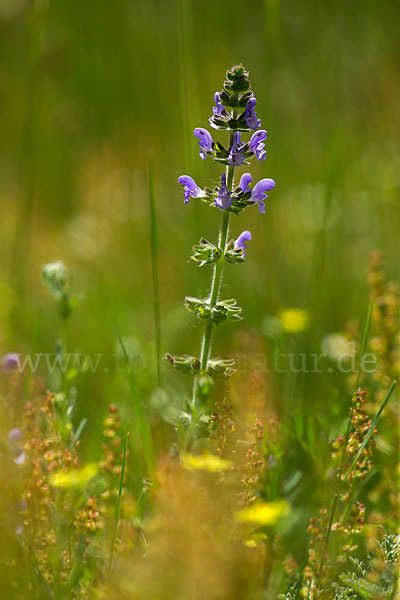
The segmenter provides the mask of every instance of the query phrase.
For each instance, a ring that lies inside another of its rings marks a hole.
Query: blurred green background
[[[89,416],[89,438],[96,447],[102,412],[110,401],[122,403],[129,413],[129,397],[121,377],[110,372],[115,348],[114,326],[140,357],[137,378],[146,403],[156,388],[148,180],[149,156],[153,156],[159,233],[162,352],[198,354],[203,327],[181,306],[185,294],[205,296],[211,273],[188,262],[192,245],[202,236],[217,239],[218,214],[193,200],[185,207],[178,175],[191,174],[201,186],[216,182],[221,169],[209,159],[201,162],[193,128],[208,126],[215,91],[221,88],[226,69],[240,61],[249,69],[263,128],[268,130],[267,161],[251,165],[254,180],[269,176],[277,181],[264,216],[254,209],[232,219],[232,237],[249,228],[253,234],[244,266],[227,266],[223,295],[236,297],[246,316],[240,325],[224,325],[217,329],[213,354],[225,356],[242,350],[243,334],[248,334],[247,353],[251,355],[253,343],[270,357],[275,345],[268,333],[265,319],[288,307],[300,307],[310,315],[310,328],[279,343],[285,350],[309,353],[319,352],[324,335],[343,329],[350,318],[365,319],[368,303],[367,270],[370,251],[381,250],[388,278],[399,278],[400,81],[399,76],[400,6],[397,1],[356,0],[351,2],[279,1],[123,0],[84,2],[65,0],[0,0],[0,352],[52,352],[60,330],[54,303],[41,281],[40,265],[60,258],[72,269],[74,290],[83,296],[69,326],[68,350],[106,356],[96,374],[88,374],[78,382],[78,416]],[[316,418],[341,422],[347,411],[344,374],[325,370],[322,374],[267,375],[267,403],[303,415],[298,434],[308,443],[322,435]],[[182,398],[190,394],[190,381],[163,364],[163,376],[170,401],[183,406]],[[224,142],[225,133],[213,134]],[[328,445],[321,453],[329,459]]]

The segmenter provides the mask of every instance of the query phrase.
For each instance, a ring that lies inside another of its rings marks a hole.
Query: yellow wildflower
[[[235,515],[235,520],[239,522],[262,526],[274,525],[280,518],[289,514],[290,510],[288,503],[284,500],[278,500],[271,502],[257,502],[236,512]]]
[[[98,465],[95,463],[90,463],[83,468],[66,471],[57,471],[49,475],[49,482],[52,487],[61,488],[83,487],[98,473]]]
[[[208,453],[205,453],[200,455],[196,455],[185,453],[181,457],[181,463],[183,467],[188,470],[201,470],[211,472],[217,472],[229,470],[233,464],[230,461],[223,459],[216,455]]]
[[[284,331],[291,333],[298,333],[303,331],[307,329],[310,321],[310,317],[308,312],[299,308],[290,308],[284,310],[280,312],[278,316],[282,324]]]

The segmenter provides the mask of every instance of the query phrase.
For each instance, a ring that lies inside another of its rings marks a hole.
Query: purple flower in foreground
[[[247,102],[244,114],[244,117],[247,125],[250,129],[254,130],[258,129],[261,125],[261,119],[257,118],[257,114],[254,110],[256,103],[256,98],[252,96]]]
[[[248,185],[252,182],[252,177],[250,173],[247,173],[243,174],[240,180],[239,185],[240,189],[245,193],[250,191],[250,186]]]
[[[187,204],[191,196],[193,198],[203,197],[205,196],[204,192],[195,182],[191,176],[183,175],[178,178],[178,182],[183,186],[184,190],[184,203]]]
[[[14,353],[9,353],[5,355],[4,355],[1,361],[1,369],[3,372],[7,372],[11,371],[17,367],[19,363],[19,355],[18,355]]]
[[[22,431],[18,428],[12,428],[8,433],[8,441],[9,439],[10,443],[15,444],[19,442],[22,438]]]
[[[230,165],[237,166],[241,165],[244,161],[243,150],[243,146],[241,143],[241,133],[236,131],[233,135],[233,140],[227,160]]]
[[[266,152],[264,149],[265,145],[263,142],[267,136],[267,132],[264,130],[260,130],[253,134],[249,142],[249,149],[256,154],[256,156],[259,161],[263,161],[266,157]]]
[[[246,243],[252,239],[252,236],[250,231],[246,230],[239,235],[240,236],[236,239],[234,247],[237,249],[242,249],[243,251],[243,257],[246,253]]]
[[[258,209],[260,213],[265,213],[265,205],[263,201],[267,198],[267,194],[265,192],[270,190],[275,187],[275,181],[271,179],[262,179],[255,185],[252,191],[250,200],[254,202],[254,203],[258,203]]]
[[[213,139],[210,133],[206,129],[202,128],[197,128],[194,130],[194,134],[199,140],[200,151],[199,153],[202,160],[205,160],[208,152],[212,150]]]
[[[18,453],[15,457],[14,459],[14,463],[17,465],[22,465],[25,463],[26,457],[24,450],[20,449]]]
[[[221,187],[219,190],[218,196],[215,199],[215,205],[221,209],[225,209],[229,208],[232,204],[231,193],[228,191],[226,183],[226,175],[224,172],[221,177]]]

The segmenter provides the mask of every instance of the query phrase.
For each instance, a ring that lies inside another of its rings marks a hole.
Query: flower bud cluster
[[[373,373],[373,377],[376,389],[373,400],[373,410],[376,412],[383,400],[388,388],[393,380],[398,378],[400,370],[400,323],[399,319],[400,313],[399,290],[397,285],[392,282],[386,283],[381,264],[381,255],[377,252],[373,252],[370,258],[369,284],[371,289],[371,297],[374,302],[371,323],[371,338],[369,344],[370,351],[376,356],[377,366]],[[399,426],[398,411],[394,410],[393,404],[388,406]]]
[[[243,310],[237,304],[234,298],[218,302],[213,306],[210,305],[208,298],[202,299],[187,296],[185,299],[185,308],[191,312],[195,312],[200,320],[211,321],[216,324],[221,323],[226,320],[231,321],[235,321],[242,320],[241,311]]]
[[[336,558],[340,562],[345,562],[348,555],[358,548],[358,544],[354,543],[353,540],[354,535],[359,534],[362,532],[365,522],[365,505],[357,501],[351,504],[351,510],[347,522],[343,523],[339,522],[333,523],[331,527],[331,531],[336,531],[349,539],[342,545],[343,555]],[[343,493],[341,499],[343,503],[348,503],[350,499],[349,493]]]
[[[244,503],[247,504],[252,503],[256,499],[255,490],[260,476],[260,472],[264,464],[262,445],[264,438],[264,428],[259,418],[255,416],[254,424],[250,425],[248,435],[249,440],[245,458],[244,475],[242,481],[244,488]]]
[[[188,374],[194,374],[200,372],[200,362],[198,358],[191,356],[186,355],[180,356],[173,356],[167,353],[164,357],[174,368],[176,368],[182,372]]]
[[[322,572],[319,572],[321,560],[325,552],[325,542],[326,534],[329,524],[329,516],[327,508],[322,508],[317,516],[311,517],[309,526],[307,530],[311,537],[310,540],[308,554],[308,563],[304,570],[304,585],[301,591],[301,596],[308,600],[312,600],[321,598],[325,600],[332,599],[328,589],[332,581],[333,571],[333,567],[325,554],[324,558]]]
[[[100,510],[103,515],[112,512],[116,497],[118,496],[120,479],[122,468],[122,450],[121,423],[118,411],[118,407],[114,404],[110,404],[108,408],[108,414],[103,421],[103,433],[102,454],[99,465],[100,471],[103,475],[107,483],[106,489],[101,494]]]
[[[200,263],[200,266],[217,262],[221,257],[223,253],[220,248],[204,238],[201,238],[198,244],[193,246],[193,253],[190,258],[195,261]],[[244,262],[246,244],[248,240],[251,240],[251,233],[245,230],[238,238],[237,240],[230,240],[225,248],[224,259],[228,262],[234,264]]]
[[[395,282],[387,282],[382,266],[381,256],[379,252],[373,252],[370,257],[369,282],[371,298],[374,302],[371,321],[369,345],[368,349],[376,358],[376,367],[371,375],[373,392],[367,407],[369,414],[374,415],[381,405],[392,382],[398,378],[400,370],[400,302],[399,289]],[[397,401],[391,401],[385,409],[386,417],[390,422],[391,426],[382,427],[381,435],[383,444],[394,449],[392,453],[383,457],[379,466],[381,476],[370,494],[371,501],[375,504],[379,504],[384,515],[387,527],[391,529],[397,526],[400,507],[400,500],[397,483],[392,475],[398,464],[398,433],[400,429],[400,414]]]
[[[235,431],[235,425],[232,413],[232,406],[225,401],[221,402],[217,402],[213,411],[209,418],[208,426],[210,443],[218,455],[223,457],[227,455],[230,438]]]
[[[205,239],[206,238],[201,238],[198,244],[193,246],[193,252],[190,258],[195,261],[200,263],[200,267],[201,266],[208,264],[214,263],[221,258],[222,251],[219,247]]]
[[[342,471],[342,478],[344,478],[354,459],[361,447],[366,437],[371,426],[371,420],[365,410],[366,402],[365,397],[367,392],[359,390],[352,399],[352,406],[350,410],[351,422],[351,427],[345,451],[345,467]],[[372,467],[372,462],[371,460],[375,443],[374,437],[377,433],[376,428],[368,442],[362,451],[356,463],[348,476],[348,480],[359,479],[364,479]],[[344,445],[346,442],[346,437],[342,435],[337,437],[333,444],[332,459],[337,462],[339,468]]]

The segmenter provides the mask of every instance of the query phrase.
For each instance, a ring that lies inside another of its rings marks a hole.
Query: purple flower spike
[[[250,129],[254,130],[258,129],[261,125],[261,119],[257,118],[257,114],[254,110],[256,103],[256,98],[252,96],[247,102],[244,114],[244,117],[247,125]]]
[[[12,428],[8,433],[8,441],[9,439],[10,443],[15,444],[19,442],[22,438],[22,431],[18,428]]]
[[[205,160],[208,152],[212,150],[213,139],[210,133],[206,129],[202,128],[197,128],[194,130],[194,134],[199,140],[200,151],[199,153],[202,160]]]
[[[193,198],[203,197],[205,196],[204,192],[195,182],[191,176],[183,175],[178,178],[178,182],[183,186],[184,190],[184,203],[187,204],[191,196]]]
[[[254,133],[249,142],[249,149],[255,153],[258,160],[263,161],[266,157],[265,145],[263,142],[267,136],[267,132],[264,130],[260,130]]]
[[[276,184],[274,180],[270,179],[262,179],[256,184],[252,190],[251,199],[254,203],[258,203],[258,208],[260,213],[265,213],[265,205],[263,201],[267,198],[266,192],[274,188]]]
[[[244,162],[243,149],[243,145],[241,145],[241,136],[240,132],[236,131],[233,135],[233,142],[227,159],[229,164],[235,166],[239,166]]]
[[[247,230],[242,232],[236,240],[235,243],[235,248],[238,249],[242,249],[243,251],[243,257],[246,253],[246,246],[247,242],[251,240],[252,236],[250,231]]]
[[[214,96],[214,101],[215,99],[216,106],[213,107],[213,114],[216,115],[220,116],[222,113],[224,109],[224,107],[220,101],[220,96],[219,92],[216,92]]]
[[[239,186],[243,193],[249,192],[250,190],[249,184],[251,183],[252,179],[252,177],[250,173],[246,173],[242,175],[242,176],[239,183]]]
[[[215,205],[221,209],[225,209],[229,208],[232,204],[231,194],[228,190],[226,184],[226,175],[224,172],[221,177],[221,187],[219,190],[218,196],[215,199]]]
[[[17,366],[18,368],[19,360],[19,355],[15,353],[7,353],[2,359],[0,365],[1,363],[1,370],[4,372],[8,372],[14,370]]]

